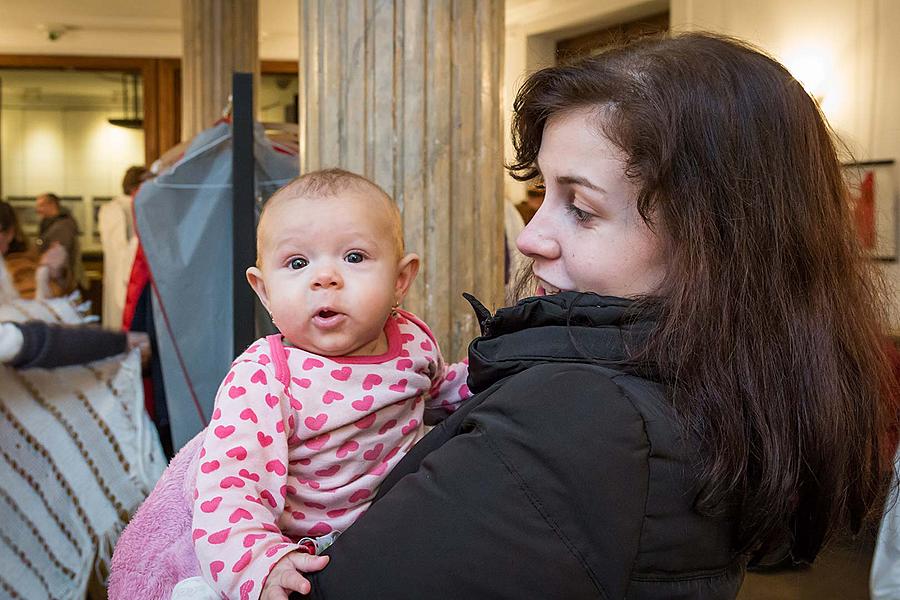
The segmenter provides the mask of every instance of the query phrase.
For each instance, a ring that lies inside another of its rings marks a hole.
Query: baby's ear
[[[247,268],[246,277],[248,282],[256,294],[267,311],[271,312],[265,283],[261,270],[255,266]]]
[[[400,259],[398,266],[398,274],[395,289],[395,303],[400,304],[407,293],[419,270],[420,262],[419,256],[413,253],[409,253]]]

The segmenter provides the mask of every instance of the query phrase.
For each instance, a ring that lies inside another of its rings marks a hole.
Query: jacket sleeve
[[[39,320],[13,324],[22,332],[23,342],[18,354],[9,362],[11,366],[22,369],[33,368],[52,368],[78,364],[83,364],[125,352],[127,348],[126,335],[120,332],[113,332],[90,326],[63,325],[51,324]]]
[[[471,396],[467,383],[468,371],[468,359],[449,365],[439,360],[439,370],[436,374],[426,399],[425,405],[424,420],[427,425],[435,425],[457,410],[461,404]]]
[[[640,415],[611,379],[597,374],[596,367],[547,365],[532,368],[473,398],[422,440],[394,471],[368,512],[326,552],[332,559],[324,571],[311,575],[314,599],[389,598],[624,598],[639,544],[648,479],[647,461],[650,450]]]

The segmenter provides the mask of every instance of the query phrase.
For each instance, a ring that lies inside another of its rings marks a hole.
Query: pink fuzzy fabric
[[[202,443],[203,431],[184,446],[172,460],[152,492],[140,507],[120,537],[114,551],[108,585],[108,599],[113,600],[169,600],[173,587],[182,579],[201,575],[191,536],[191,511],[194,482],[196,478],[197,458]]]

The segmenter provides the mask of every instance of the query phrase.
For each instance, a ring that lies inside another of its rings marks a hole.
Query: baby
[[[452,412],[468,394],[465,363],[446,366],[431,332],[419,318],[398,308],[418,272],[419,257],[404,252],[400,214],[395,204],[378,186],[358,175],[334,169],[303,175],[277,192],[266,205],[258,225],[258,264],[248,269],[246,277],[281,333],[257,341],[235,360],[220,388],[200,456],[193,512],[193,536],[202,574],[218,598],[285,598],[293,590],[307,592],[310,585],[295,568],[298,551],[314,552],[364,514],[382,480],[424,434],[423,412]]]

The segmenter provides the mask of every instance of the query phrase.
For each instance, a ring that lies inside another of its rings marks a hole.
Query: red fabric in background
[[[137,303],[144,289],[149,282],[150,278],[150,273],[148,264],[141,245],[138,245],[127,288],[125,302],[123,312],[123,327],[126,332],[130,329],[134,316]]]
[[[876,245],[876,234],[874,188],[874,171],[867,171],[864,176],[859,187],[859,196],[854,198],[854,217],[858,236],[861,244],[867,250],[873,250]]]
[[[140,244],[138,245],[127,288],[126,297],[123,313],[123,327],[124,331],[130,331],[138,301],[145,287],[149,284],[150,278],[149,266]],[[145,407],[152,420],[156,419],[153,401],[154,395],[151,377],[144,376],[143,380]]]

